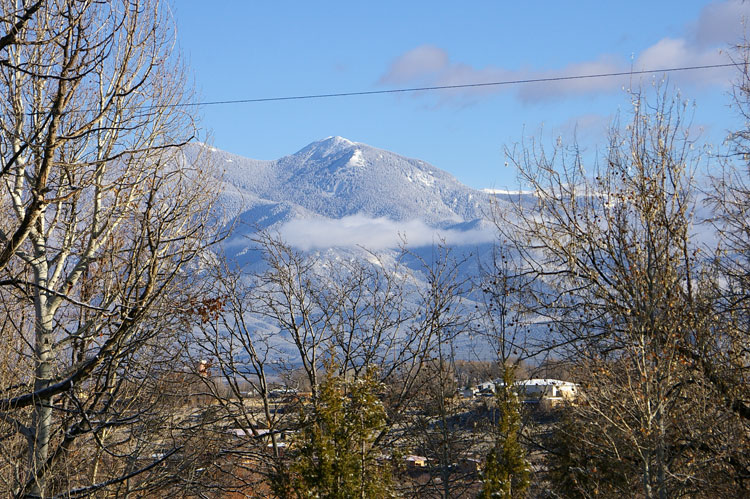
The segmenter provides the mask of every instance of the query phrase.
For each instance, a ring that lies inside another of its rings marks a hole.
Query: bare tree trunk
[[[157,480],[156,463],[143,463],[144,456],[175,454],[176,449],[156,452],[162,437],[151,434],[151,450],[138,441],[137,433],[145,427],[163,429],[170,419],[155,410],[156,385],[166,378],[154,368],[153,361],[170,349],[164,342],[176,343],[174,326],[190,292],[188,286],[191,262],[215,239],[208,227],[213,192],[205,170],[189,163],[179,148],[194,137],[194,122],[182,105],[190,99],[181,79],[181,66],[172,51],[171,35],[161,0],[95,2],[90,0],[0,1],[0,48],[6,56],[0,67],[0,154],[3,158],[0,179],[9,194],[0,208],[0,274],[0,298],[33,315],[33,324],[18,323],[7,308],[4,330],[18,337],[14,353],[29,364],[3,377],[3,397],[0,401],[0,420],[28,443],[16,476],[5,475],[8,468],[18,462],[19,455],[0,455],[1,483],[15,483],[13,493],[20,496],[66,495],[71,487],[81,493],[100,493],[145,473],[162,485],[168,481],[166,472]],[[104,450],[112,459],[104,470],[96,457]],[[109,430],[118,434],[111,442],[101,437]]]
[[[571,361],[585,402],[571,407],[567,424],[576,423],[559,454],[571,456],[594,455],[601,461],[571,462],[561,482],[563,493],[616,495],[629,493],[639,485],[646,497],[657,498],[698,492],[701,481],[728,468],[718,463],[724,447],[708,429],[714,416],[725,410],[710,403],[698,359],[706,354],[694,352],[695,344],[715,341],[714,293],[708,271],[710,266],[691,239],[696,188],[693,175],[698,163],[688,131],[682,128],[683,105],[660,94],[652,106],[640,95],[635,95],[632,121],[622,130],[614,127],[607,152],[600,165],[586,171],[581,152],[527,150],[509,157],[518,166],[522,180],[535,191],[528,199],[518,198],[496,227],[511,244],[523,263],[523,273],[535,285],[528,288],[527,313],[538,315],[538,330],[546,329],[545,349]]]
[[[35,289],[35,313],[36,317],[34,391],[39,391],[48,387],[53,380],[52,352],[51,348],[53,340],[53,314],[49,306],[49,298],[48,293],[39,288],[47,288],[46,282],[47,268],[46,261],[41,257],[34,269],[36,279],[40,286]],[[30,496],[40,496],[44,494],[46,478],[44,470],[49,452],[49,444],[52,427],[52,397],[42,397],[35,403],[32,424],[34,431],[33,445],[29,454],[31,479],[35,482],[30,491]]]

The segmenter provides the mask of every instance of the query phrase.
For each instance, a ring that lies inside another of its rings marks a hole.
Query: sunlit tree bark
[[[7,317],[3,334],[21,362],[7,380],[0,408],[27,441],[27,447],[9,459],[26,461],[28,466],[16,469],[15,494],[36,496],[62,493],[67,489],[98,490],[96,482],[113,484],[118,476],[134,477],[139,465],[93,472],[89,479],[60,480],[60,465],[78,452],[81,441],[106,449],[108,431],[137,422],[138,407],[121,412],[125,387],[141,392],[154,372],[154,362],[145,353],[177,323],[175,314],[187,293],[177,285],[186,278],[188,267],[212,239],[207,224],[211,199],[205,169],[186,163],[178,147],[195,137],[194,121],[184,105],[189,102],[178,62],[173,55],[168,13],[163,2],[50,0],[33,13],[21,27],[4,26],[10,34],[15,28],[14,43],[5,46],[8,62],[0,68],[0,153],[3,158],[3,184],[7,193],[3,200],[0,263],[4,299],[23,312],[23,320]],[[10,20],[19,2],[3,2],[3,19]],[[123,446],[114,453],[123,458],[134,450]],[[122,440],[124,432],[112,438]]]

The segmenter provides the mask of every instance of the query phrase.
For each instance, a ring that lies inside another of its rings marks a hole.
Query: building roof
[[[521,380],[515,381],[513,385],[526,386],[555,386],[576,387],[576,384],[568,381],[559,380],[555,379],[551,379],[533,378],[535,379]],[[493,382],[497,385],[503,386],[504,384],[503,380],[497,379]]]

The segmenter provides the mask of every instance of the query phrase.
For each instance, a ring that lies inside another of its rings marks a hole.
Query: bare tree
[[[261,235],[257,241],[267,267],[256,276],[246,275],[240,270],[229,273],[224,265],[213,278],[216,288],[207,302],[220,304],[219,313],[202,318],[193,353],[210,359],[230,393],[213,392],[222,411],[219,426],[240,430],[232,454],[247,463],[237,487],[256,487],[263,481],[286,472],[292,455],[283,439],[307,421],[315,420],[326,361],[336,369],[331,375],[351,387],[376,374],[382,392],[377,394],[385,410],[385,421],[373,439],[369,455],[415,448],[414,416],[428,404],[426,393],[443,388],[435,399],[437,405],[450,403],[455,394],[454,370],[450,366],[452,338],[465,332],[471,323],[460,306],[467,283],[460,280],[458,269],[444,248],[436,252],[435,265],[424,262],[424,275],[431,286],[423,290],[409,270],[399,262],[404,254],[386,257],[368,254],[369,261],[337,259],[333,262],[320,255],[303,254],[272,235]],[[445,458],[443,470],[454,475],[451,458]],[[425,430],[432,434],[438,430],[434,425]],[[291,382],[300,375],[304,383]],[[300,419],[301,410],[307,417]]]
[[[415,337],[420,333],[404,327],[405,321],[414,315],[404,304],[404,286],[409,274],[400,271],[399,263],[374,265],[356,260],[331,262],[313,255],[305,255],[272,236],[263,233],[256,242],[264,257],[266,268],[257,275],[249,275],[222,264],[213,277],[215,284],[210,300],[221,302],[220,313],[202,319],[194,353],[209,358],[229,392],[224,394],[208,386],[222,409],[222,425],[237,429],[239,434],[235,454],[251,464],[257,479],[262,480],[284,471],[288,463],[284,455],[287,443],[282,441],[299,423],[299,411],[304,403],[317,407],[324,363],[335,358],[336,371],[333,375],[351,383],[376,371],[380,380],[399,381],[389,385],[385,397],[392,416],[398,418],[402,407],[408,402],[410,373],[418,371],[418,365],[428,342]],[[376,437],[376,445],[382,445],[389,437],[384,429]],[[250,476],[249,469],[243,475]]]
[[[695,186],[693,176],[699,158],[695,156],[680,104],[660,95],[654,107],[636,94],[632,121],[621,131],[615,124],[603,166],[586,172],[581,152],[557,150],[551,155],[537,149],[509,155],[518,168],[523,182],[533,189],[534,208],[519,203],[498,227],[520,254],[527,272],[537,283],[531,308],[549,328],[553,347],[576,361],[578,381],[582,383],[582,403],[571,409],[575,423],[568,440],[579,459],[588,459],[588,466],[616,471],[617,479],[596,483],[573,479],[575,493],[586,494],[606,483],[612,493],[629,493],[637,485],[645,497],[666,497],[681,493],[724,490],[715,477],[724,473],[735,478],[725,448],[738,429],[722,405],[716,403],[715,391],[688,352],[696,352],[695,347],[714,334],[713,295],[709,266],[692,240]],[[560,473],[569,477],[587,466],[579,461]],[[708,430],[715,421],[723,421],[720,433]]]
[[[2,20],[3,24],[7,26],[7,30],[0,38],[0,51],[11,45],[19,43],[18,38],[19,32],[23,30],[30,20],[42,6],[46,2],[43,0],[36,0],[32,2],[24,2],[20,5],[16,5],[14,10],[3,10],[4,14]],[[8,59],[0,60],[0,63],[8,64]]]
[[[195,335],[188,351],[192,363],[209,364],[212,376],[202,376],[203,389],[216,403],[217,410],[204,412],[203,419],[221,433],[232,435],[232,443],[228,446],[229,452],[216,458],[236,465],[223,468],[231,476],[225,491],[262,490],[265,485],[270,494],[270,478],[279,475],[284,469],[283,455],[286,444],[285,437],[294,426],[297,394],[280,387],[285,373],[280,362],[286,359],[271,325],[259,322],[253,312],[257,309],[256,283],[240,269],[230,268],[224,261],[216,261],[210,272],[211,287],[201,299],[197,308]]]
[[[187,307],[189,267],[212,239],[207,224],[211,199],[204,167],[187,164],[178,147],[194,137],[194,122],[184,106],[188,101],[178,61],[171,55],[172,43],[163,2],[59,0],[26,6],[25,22],[6,29],[16,42],[5,47],[9,61],[0,69],[3,97],[0,103],[0,153],[4,158],[2,180],[8,193],[1,209],[4,320],[3,340],[18,363],[6,375],[0,407],[7,429],[26,440],[26,445],[11,445],[4,479],[15,495],[90,494],[114,487],[131,486],[144,473],[176,451],[152,452],[159,435],[147,437],[150,424],[166,429],[164,417],[155,413],[159,359],[170,358],[164,345],[181,325],[176,314]],[[12,19],[14,2],[3,3],[3,20]],[[76,470],[67,477],[61,470]]]
[[[441,244],[433,248],[430,261],[419,259],[427,286],[419,291],[418,314],[412,326],[424,338],[429,339],[431,346],[426,352],[426,360],[412,383],[412,414],[403,420],[405,435],[400,448],[427,458],[424,475],[417,474],[413,480],[405,480],[402,493],[417,497],[467,497],[476,493],[477,477],[472,471],[464,469],[461,465],[466,458],[477,457],[472,452],[481,439],[482,427],[477,425],[477,418],[459,397],[456,364],[460,344],[472,333],[476,332],[473,327],[474,313],[464,302],[471,289],[471,281],[463,271],[464,259],[455,259],[450,248]]]
[[[748,184],[750,149],[750,131],[746,127],[750,114],[750,43],[745,39],[736,49],[739,73],[733,89],[733,108],[744,121],[746,126],[732,133],[728,156],[721,166],[720,172],[712,177],[712,188],[708,192],[708,201],[714,212],[712,220],[720,238],[719,256],[715,261],[718,273],[721,277],[721,301],[719,305],[722,321],[725,326],[714,342],[702,346],[712,354],[695,359],[724,398],[726,405],[748,423],[750,419],[750,393],[748,389],[748,375],[750,368],[750,339],[747,326],[750,319],[748,304],[750,289],[747,270],[750,266],[750,246],[748,218],[750,207],[750,188]]]
[[[483,486],[481,497],[524,497],[530,481],[530,466],[526,459],[526,451],[522,445],[523,426],[520,403],[517,392],[516,377],[524,359],[531,353],[527,347],[530,325],[530,317],[525,306],[527,290],[531,285],[526,279],[523,268],[517,264],[513,254],[507,248],[495,245],[489,262],[480,262],[481,276],[478,286],[482,296],[482,308],[480,312],[481,330],[495,354],[500,373],[495,382],[495,398],[497,418],[492,417],[490,429],[494,442],[487,456],[482,475]]]
[[[107,55],[108,43],[80,44],[75,50],[71,46],[70,36],[77,26],[76,19],[59,23],[55,19],[80,16],[91,2],[79,2],[74,10],[64,2],[39,2],[26,6],[9,0],[2,4],[3,20],[7,33],[2,39],[9,54],[2,61],[4,68],[4,86],[8,91],[8,98],[3,102],[4,111],[3,128],[7,136],[2,145],[3,162],[0,177],[17,176],[17,171],[26,171],[24,162],[31,146],[36,145],[36,155],[41,158],[36,176],[27,180],[35,195],[15,202],[24,208],[22,217],[10,217],[0,233],[3,246],[0,256],[0,269],[4,268],[29,235],[32,226],[44,211],[45,195],[56,150],[68,138],[80,138],[100,125],[96,119],[78,120],[84,125],[78,129],[61,127],[66,102],[78,86]],[[60,46],[66,54],[67,63],[60,61]],[[33,86],[36,91],[34,97],[25,85]],[[4,178],[5,183],[12,182],[13,178]],[[51,89],[56,83],[57,93]]]

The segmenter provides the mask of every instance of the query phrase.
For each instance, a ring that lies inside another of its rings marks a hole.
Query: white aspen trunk
[[[48,292],[43,289],[47,287],[47,277],[48,265],[43,252],[37,252],[33,267],[35,281],[39,285],[35,290],[35,340],[34,391],[44,389],[53,378],[52,354],[54,313],[50,306]],[[48,457],[52,423],[52,398],[40,398],[34,404],[32,426],[34,434],[31,451],[29,455],[31,473],[35,476],[44,466]],[[42,473],[39,479],[35,480],[30,492],[30,496],[44,496],[46,481],[46,473]]]
[[[17,358],[29,363],[18,368],[3,390],[18,431],[19,447],[25,444],[23,453],[0,457],[19,471],[6,482],[17,497],[66,496],[65,483],[57,478],[60,473],[77,473],[69,485],[107,496],[96,483],[120,478],[139,469],[131,464],[150,454],[149,446],[131,448],[119,441],[108,442],[101,432],[109,423],[118,424],[123,409],[135,413],[126,425],[141,425],[151,414],[145,409],[156,389],[138,377],[133,385],[115,379],[119,368],[128,373],[136,369],[124,362],[149,362],[148,355],[123,359],[121,351],[135,352],[155,336],[172,342],[165,325],[178,314],[156,318],[154,310],[169,293],[182,300],[187,291],[174,287],[173,281],[184,277],[178,272],[210,243],[208,220],[213,190],[196,181],[209,173],[176,151],[196,134],[190,114],[175,110],[189,97],[182,87],[180,62],[171,58],[172,42],[161,0],[95,2],[71,0],[32,3],[34,11],[23,2],[9,0],[3,3],[4,27],[21,10],[35,15],[18,34],[19,42],[6,47],[6,64],[0,65],[0,147],[6,165],[1,183],[7,192],[2,211],[4,219],[0,264],[9,297],[24,305],[20,318],[12,324],[18,336]],[[144,405],[122,408],[116,397],[140,397],[143,392]],[[90,395],[73,400],[91,380],[96,388]],[[113,466],[89,457],[105,455],[115,456]],[[72,404],[52,406],[61,396]],[[141,329],[143,321],[161,321]]]

